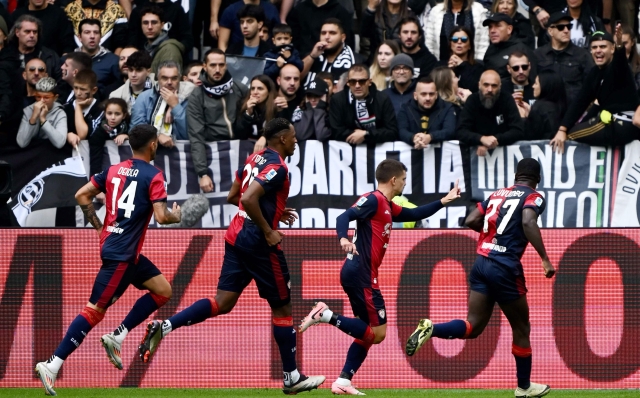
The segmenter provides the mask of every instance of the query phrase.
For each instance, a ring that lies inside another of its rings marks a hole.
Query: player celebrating
[[[540,165],[536,159],[526,158],[518,162],[514,186],[496,191],[487,199],[479,204],[465,221],[467,226],[480,233],[477,249],[478,256],[469,275],[470,290],[467,320],[456,320],[435,325],[428,319],[423,319],[406,343],[406,354],[411,356],[432,337],[448,339],[459,338],[474,338],[480,335],[490,320],[495,302],[497,302],[511,325],[513,337],[512,351],[516,362],[518,387],[515,391],[515,397],[540,397],[549,393],[550,386],[530,382],[532,355],[529,337],[530,327],[525,281],[521,258],[529,241],[541,258],[545,276],[550,279],[556,272],[548,258],[537,223],[537,218],[545,210],[545,200],[535,189],[540,181]]]
[[[325,303],[319,301],[301,323],[299,330],[303,332],[312,325],[320,323],[328,323],[355,338],[348,351],[346,361],[340,376],[332,385],[331,391],[337,395],[365,395],[351,385],[351,379],[363,363],[372,344],[379,344],[384,340],[386,333],[386,314],[385,303],[378,284],[378,270],[388,246],[392,226],[392,222],[416,221],[429,217],[447,204],[460,197],[460,192],[457,180],[453,189],[441,200],[412,209],[401,207],[392,202],[393,198],[401,194],[406,184],[406,166],[397,160],[386,159],[377,166],[375,177],[378,183],[378,189],[360,197],[356,203],[337,218],[336,228],[341,247],[348,254],[340,274],[342,288],[349,298],[355,318],[349,318],[332,312]],[[356,233],[351,243],[348,238],[349,221],[357,220]]]
[[[36,365],[35,371],[44,385],[46,394],[55,396],[54,386],[57,374],[64,361],[83,341],[86,336],[103,318],[106,311],[125,291],[132,284],[139,289],[146,289],[150,291],[140,298],[115,332],[102,336],[101,340],[110,360],[118,369],[123,369],[120,355],[121,345],[128,332],[134,328],[171,298],[171,286],[156,266],[140,253],[151,216],[160,224],[180,223],[181,215],[180,208],[175,202],[172,211],[168,211],[166,203],[167,196],[164,172],[148,163],[154,159],[158,145],[156,128],[145,124],[134,127],[129,134],[129,142],[133,152],[133,158],[110,167],[101,173],[94,175],[89,182],[77,192],[75,196],[86,217],[100,235],[102,265],[94,283],[90,299],[86,306],[70,325],[64,338],[49,360]],[[92,201],[100,192],[106,193],[106,205],[105,228],[97,216]]]
[[[227,198],[228,202],[238,206],[239,210],[225,234],[225,253],[215,299],[201,299],[179,313],[163,321],[153,321],[148,324],[146,334],[140,347],[140,355],[144,362],[148,362],[162,338],[172,331],[184,326],[192,326],[209,318],[229,313],[246,287],[254,278],[261,298],[269,302],[273,317],[273,334],[279,349],[283,365],[285,394],[293,394],[314,389],[324,382],[325,376],[304,376],[298,372],[295,358],[296,346],[296,335],[293,327],[292,308],[290,301],[290,278],[284,254],[279,245],[284,234],[277,230],[279,221],[292,223],[296,217],[293,209],[285,208],[290,184],[287,167],[283,159],[294,154],[296,141],[295,132],[290,122],[282,118],[275,118],[266,124],[264,133],[268,146],[263,151],[248,156],[243,170],[238,172]]]

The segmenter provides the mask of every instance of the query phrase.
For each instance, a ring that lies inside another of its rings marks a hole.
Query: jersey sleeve
[[[91,181],[96,188],[102,192],[106,192],[106,184],[107,176],[109,169],[107,169],[99,173],[98,173],[92,176],[90,181]]]
[[[403,208],[404,207],[400,206],[394,202],[391,202],[391,209],[392,217],[396,217],[402,212]]]
[[[534,192],[527,196],[524,202],[523,208],[532,208],[539,215],[543,213],[546,207],[546,202],[540,193]]]
[[[167,200],[167,186],[165,178],[163,172],[158,172],[154,177],[151,182],[149,188],[149,196],[152,203],[159,202]]]
[[[372,193],[368,193],[360,197],[358,200],[350,209],[355,213],[356,217],[355,219],[364,220],[373,217],[376,213],[378,209],[378,200],[376,196]],[[402,210],[402,208],[399,209]]]
[[[476,205],[477,208],[483,216],[486,212],[486,208],[487,209],[490,198],[487,198],[487,199],[481,202],[478,202]]]
[[[266,193],[276,190],[282,187],[288,176],[288,172],[282,165],[272,164],[267,164],[253,180],[256,181],[261,185]]]

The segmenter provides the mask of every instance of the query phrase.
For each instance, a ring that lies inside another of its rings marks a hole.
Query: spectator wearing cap
[[[570,105],[551,144],[558,152],[562,153],[564,149],[564,142],[568,139],[592,145],[605,146],[624,145],[638,138],[640,130],[633,125],[633,118],[634,112],[638,106],[638,98],[635,87],[634,77],[628,65],[624,46],[622,44],[622,29],[618,24],[615,39],[607,32],[597,32],[592,35],[590,47],[596,66],[590,70],[578,95]],[[582,122],[576,123],[582,116]]]
[[[592,9],[589,1],[581,0],[567,0],[567,6],[561,11],[571,16],[573,28],[571,30],[571,41],[579,47],[589,47],[589,38],[595,31],[605,31],[604,25],[601,19],[596,14],[596,10]]]
[[[536,66],[536,60],[532,50],[522,42],[512,36],[513,28],[513,21],[508,15],[501,13],[496,13],[484,21],[483,25],[489,27],[489,38],[491,43],[484,57],[484,65],[486,70],[496,70],[502,79],[510,77],[507,67],[508,59],[511,54],[517,51],[526,54],[532,66],[531,76],[535,78]]]
[[[298,141],[312,140],[327,141],[331,136],[331,130],[329,126],[328,114],[329,90],[328,84],[318,76],[311,82],[305,91],[305,97],[303,102],[294,112],[291,120],[294,126],[296,133],[296,137]]]
[[[330,109],[330,122],[332,133],[331,139],[346,142],[352,145],[359,145],[363,143],[380,143],[394,141],[398,138],[397,122],[393,106],[386,94],[377,90],[371,83],[368,67],[360,64],[356,64],[350,68],[347,81],[348,87],[332,97]]]
[[[417,83],[413,95],[413,99],[403,106],[398,115],[399,138],[416,149],[422,149],[432,143],[455,139],[456,115],[453,104],[440,98],[435,83],[431,77],[423,77]]]
[[[595,64],[590,54],[587,49],[577,46],[571,41],[572,19],[570,15],[560,12],[556,12],[551,15],[548,21],[548,27],[547,29],[551,42],[537,49],[535,53],[538,64],[538,71],[547,70],[553,70],[562,77],[566,91],[568,103],[574,102],[583,84],[584,79],[588,73]]]
[[[402,105],[408,102],[412,97],[412,93],[415,86],[415,82],[413,79],[413,75],[414,63],[410,56],[402,53],[395,56],[390,63],[391,79],[389,87],[383,91],[388,97],[394,108],[396,116],[397,116],[402,108]]]
[[[58,96],[56,92],[56,81],[50,77],[41,78],[36,85],[36,102],[24,108],[22,119],[17,136],[17,144],[22,148],[27,147],[34,138],[47,139],[57,148],[62,148],[66,142],[67,134],[67,117],[61,104],[56,101]]]

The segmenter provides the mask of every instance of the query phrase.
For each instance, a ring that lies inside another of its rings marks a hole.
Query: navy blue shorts
[[[217,289],[237,293],[241,293],[253,279],[256,283],[260,297],[268,301],[272,308],[280,308],[290,302],[290,278],[287,264],[283,251],[274,247],[267,247],[262,250],[252,251],[238,248],[225,241],[225,253]]]
[[[517,276],[516,271],[506,266],[500,264],[491,259],[479,255],[476,259],[469,276],[469,281],[470,289],[490,297],[498,303],[508,303],[516,300],[527,293],[524,275],[520,272]]]
[[[362,320],[372,327],[383,325],[387,323],[386,314],[385,302],[380,290],[368,287],[360,287],[342,286],[349,299],[352,310],[355,316]]]
[[[125,292],[129,285],[133,285],[140,290],[145,290],[143,283],[152,278],[162,274],[158,268],[147,258],[143,255],[139,255],[139,259],[137,264],[129,262],[120,262],[116,260],[112,260],[102,259],[103,264],[96,277],[89,302],[102,309],[106,309],[115,302]]]

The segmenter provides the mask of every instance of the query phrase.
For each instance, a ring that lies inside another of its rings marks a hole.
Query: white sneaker
[[[425,342],[429,340],[432,334],[433,330],[433,324],[431,320],[427,319],[422,319],[416,329],[409,338],[407,342],[405,347],[405,351],[408,356],[413,356],[418,349],[423,346]]]
[[[57,373],[53,373],[46,365],[46,362],[40,362],[36,364],[35,371],[36,374],[40,379],[45,389],[45,395],[56,396],[57,394],[53,388],[57,377]]]
[[[301,324],[299,327],[299,331],[300,333],[304,332],[307,328],[320,322],[322,317],[322,313],[326,310],[328,310],[328,306],[322,302],[317,302],[309,314],[303,319]]]
[[[548,385],[540,384],[531,382],[530,387],[526,390],[518,387],[515,391],[515,397],[522,398],[526,398],[541,397],[547,395],[550,391],[550,386]]]
[[[335,381],[332,385],[331,390],[334,395],[357,395],[362,396],[367,395],[358,390],[352,385],[351,384],[346,386],[339,384]]]
[[[102,345],[105,349],[109,360],[117,369],[121,370],[123,369],[121,355],[121,345],[116,339],[113,333],[102,335],[101,340]]]
[[[309,391],[316,389],[325,381],[325,376],[309,376],[307,377],[301,374],[298,382],[293,385],[283,387],[283,393],[287,395],[295,395],[300,392]]]

